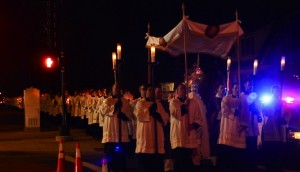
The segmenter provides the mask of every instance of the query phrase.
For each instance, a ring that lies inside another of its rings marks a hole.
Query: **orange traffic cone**
[[[59,151],[58,156],[57,171],[58,172],[65,172],[65,160],[63,146],[63,142],[64,141],[60,140]]]
[[[76,143],[76,153],[75,168],[75,172],[83,172],[82,162],[81,158],[80,149],[79,143]]]
[[[107,161],[105,157],[102,159],[102,172],[108,172],[108,170]]]

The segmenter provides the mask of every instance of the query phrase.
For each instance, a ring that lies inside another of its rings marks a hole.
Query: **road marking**
[[[85,162],[83,160],[82,164],[83,166],[92,170],[96,172],[101,171],[102,171],[102,168],[99,166],[95,165],[91,163]],[[65,155],[65,160],[69,162],[71,162],[75,164],[75,158],[71,156],[67,155]]]

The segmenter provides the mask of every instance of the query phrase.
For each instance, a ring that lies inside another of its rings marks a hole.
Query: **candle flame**
[[[231,69],[230,68],[231,61],[230,57],[228,57],[227,62],[227,70]]]
[[[259,60],[255,59],[253,65],[253,75],[256,75],[256,73],[258,65],[258,61]]]
[[[112,52],[112,60],[113,68],[115,71],[116,67],[116,52]]]
[[[285,63],[285,56],[282,56],[281,61],[281,71],[285,70],[284,69]]]
[[[151,46],[151,62],[155,62],[155,53],[156,49],[155,51],[155,46]]]
[[[118,43],[117,46],[117,59],[120,60],[121,60],[121,44]]]

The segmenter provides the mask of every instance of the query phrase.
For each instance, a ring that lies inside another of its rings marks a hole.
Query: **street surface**
[[[15,172],[19,171],[26,172],[38,171],[43,172],[52,172],[56,171],[58,155],[59,142],[55,141],[55,137],[59,134],[59,130],[58,125],[52,124],[44,119],[41,122],[41,131],[32,131],[24,132],[24,112],[18,109],[17,109],[0,105],[0,171],[8,172]],[[67,142],[64,143],[64,148],[66,163],[66,168],[68,172],[74,171],[75,149],[75,144],[80,143],[81,156],[85,172],[97,171],[101,170],[100,165],[101,159],[103,156],[102,145],[100,141],[97,141],[86,135],[83,130],[75,129],[71,128],[71,134],[73,137],[73,141]]]
[[[57,167],[59,142],[55,141],[55,137],[59,135],[59,128],[60,124],[56,124],[52,119],[42,114],[41,117],[41,126],[40,131],[24,131],[24,112],[16,108],[0,105],[0,172],[30,172],[34,171],[45,172],[55,172]],[[86,135],[85,131],[77,128],[71,125],[70,130],[73,140],[64,143],[64,149],[66,164],[66,172],[74,172],[75,148],[76,143],[80,144],[81,159],[83,160],[84,172],[97,172],[101,171],[101,160],[103,156],[103,147],[100,141],[95,140],[90,136]],[[300,172],[299,144],[289,144],[287,147],[284,159],[286,160],[284,172]],[[137,161],[133,158],[128,159],[128,172],[137,172]],[[208,165],[203,165],[199,171],[204,172],[213,172],[212,168]],[[263,165],[259,165],[257,172],[262,172],[266,171]],[[259,164],[263,164],[261,161],[260,155],[258,158]]]

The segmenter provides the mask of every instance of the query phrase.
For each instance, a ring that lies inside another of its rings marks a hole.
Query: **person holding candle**
[[[106,98],[103,102],[100,107],[100,112],[103,117],[103,135],[102,142],[104,145],[104,151],[106,158],[111,160],[108,163],[108,168],[113,171],[123,172],[127,170],[126,158],[128,149],[129,139],[127,121],[131,120],[133,115],[132,108],[128,101],[121,96],[118,95],[120,94],[117,83],[112,86],[112,92],[110,97]]]

